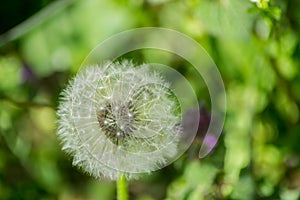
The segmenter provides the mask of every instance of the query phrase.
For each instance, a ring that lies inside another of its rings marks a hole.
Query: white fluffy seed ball
[[[140,173],[147,173],[162,168],[177,155],[177,145],[179,138],[180,131],[181,113],[179,104],[175,95],[159,74],[151,71],[147,65],[134,66],[132,62],[126,60],[121,62],[107,63],[100,65],[88,66],[79,71],[77,75],[70,81],[68,86],[61,94],[60,104],[57,111],[58,119],[58,135],[62,143],[63,149],[73,156],[73,165],[77,166],[95,177],[105,177],[115,181],[120,173],[124,174],[128,179],[136,177]]]

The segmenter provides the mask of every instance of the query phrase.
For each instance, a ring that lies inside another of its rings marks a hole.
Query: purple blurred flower
[[[218,139],[212,134],[214,133],[207,133],[211,118],[211,114],[208,110],[204,102],[203,101],[200,105],[200,109],[192,109],[185,112],[183,119],[183,131],[184,135],[183,138],[189,138],[191,134],[192,131],[196,129],[197,131],[194,144],[199,145],[199,141],[211,151],[216,146]],[[200,115],[199,120],[198,119],[198,115],[199,117]]]
[[[22,79],[21,80],[23,84],[26,83],[32,83],[37,81],[37,77],[30,67],[25,63],[23,63],[21,74]]]
[[[210,148],[210,151],[214,148],[217,143],[217,139],[213,134],[207,133],[205,136],[204,140],[203,141],[203,145],[206,145],[209,150]]]
[[[203,138],[205,134],[208,129],[209,123],[210,123],[211,115],[207,109],[204,103],[201,103],[199,111],[198,109],[192,109],[185,112],[183,119],[183,129],[185,133],[188,133],[196,128],[194,127],[197,126],[197,137]],[[197,120],[198,116],[200,116],[199,120]]]

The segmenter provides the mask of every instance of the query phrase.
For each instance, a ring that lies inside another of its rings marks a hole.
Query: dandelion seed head
[[[108,63],[86,67],[79,71],[77,75],[72,79],[66,89],[62,92],[60,104],[57,111],[58,119],[58,135],[62,143],[63,150],[73,156],[73,164],[83,169],[83,170],[96,177],[104,177],[115,180],[120,172],[124,174],[129,178],[135,178],[137,174],[150,172],[165,166],[168,160],[176,156],[178,139],[180,130],[180,106],[175,95],[172,91],[169,86],[158,73],[152,72],[147,65],[134,66],[133,62],[127,61],[122,62]]]

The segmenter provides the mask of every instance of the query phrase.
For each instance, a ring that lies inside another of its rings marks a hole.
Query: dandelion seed
[[[67,88],[62,92],[60,105],[57,112],[58,118],[58,135],[62,142],[63,148],[65,151],[73,156],[73,164],[83,169],[83,170],[96,177],[105,177],[116,180],[120,172],[125,175],[128,179],[133,178],[139,173],[151,172],[165,166],[168,160],[174,158],[177,154],[177,146],[180,129],[180,106],[169,86],[157,73],[151,72],[147,65],[135,66],[129,61],[109,63],[102,65],[97,65],[83,68],[69,84]]]

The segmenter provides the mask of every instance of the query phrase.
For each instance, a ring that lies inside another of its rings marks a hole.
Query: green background
[[[203,83],[191,82],[202,105],[202,110],[199,133],[190,149],[170,166],[134,181],[129,182],[130,198],[140,200],[163,199],[185,199],[189,200],[212,199],[270,199],[295,200],[300,198],[300,126],[299,119],[300,97],[300,3],[296,0],[233,0],[127,0],[30,1],[26,4],[18,1],[1,2],[0,70],[0,199],[104,199],[115,199],[115,183],[105,180],[96,180],[72,166],[72,160],[61,151],[61,146],[56,136],[56,110],[59,94],[71,77],[75,75],[84,59],[95,46],[112,35],[128,29],[149,26],[170,28],[181,32],[193,38],[206,49],[217,65],[223,78],[227,96],[227,113],[224,130],[214,151],[208,156],[200,160],[197,156],[209,117],[210,103],[206,87]],[[176,57],[148,51],[134,53],[127,55],[142,61],[150,57],[154,57],[179,70],[189,79],[193,80],[193,72],[188,70],[188,63]]]

